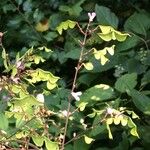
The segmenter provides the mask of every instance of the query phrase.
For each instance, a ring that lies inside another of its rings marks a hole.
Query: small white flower
[[[108,109],[107,107],[107,113],[110,115],[112,115],[114,111],[113,109],[109,107]]]
[[[75,131],[73,134],[73,137],[76,137],[77,135]]]
[[[90,13],[88,13],[89,21],[92,22],[96,16],[96,13],[94,12]]]
[[[38,101],[42,103],[44,103],[44,95],[42,94],[37,94],[36,98],[37,100]]]
[[[74,98],[75,100],[79,101],[80,99],[81,94],[82,96],[82,92],[72,92],[71,94]]]
[[[68,112],[66,111],[68,110],[64,110],[60,112],[64,115],[63,116],[67,117]],[[69,116],[71,114],[69,111]]]

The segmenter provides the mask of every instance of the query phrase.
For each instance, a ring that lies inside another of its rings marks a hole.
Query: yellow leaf
[[[107,47],[105,48],[110,55],[114,55],[114,51],[115,45],[112,45],[112,47]]]
[[[101,57],[101,65],[105,65],[105,63],[110,59],[107,58],[103,55]]]
[[[94,141],[94,139],[89,137],[85,135],[84,134],[84,139],[87,144],[91,144],[92,141]]]
[[[107,34],[111,32],[113,28],[110,26],[105,26],[99,25],[99,27],[101,30],[103,34]]]
[[[43,32],[48,30],[49,28],[49,24],[47,19],[46,21],[37,23],[35,27],[35,29],[39,32]]]
[[[94,68],[92,63],[90,62],[85,63],[83,64],[86,69],[89,70],[93,70],[93,68]]]
[[[108,118],[106,122],[106,123],[110,125],[111,124],[113,123],[113,118]]]

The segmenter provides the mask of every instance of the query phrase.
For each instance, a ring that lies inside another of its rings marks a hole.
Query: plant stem
[[[79,71],[80,70],[82,65],[83,55],[85,47],[87,37],[89,29],[90,24],[90,20],[87,25],[87,26],[86,30],[84,34],[84,38],[82,43],[80,43],[81,45],[81,50],[79,58],[77,65],[77,67],[75,69],[75,73],[72,86],[70,96],[73,91],[74,93],[75,87],[76,89],[76,84],[77,78]],[[64,132],[63,139],[61,147],[61,150],[64,150],[66,136],[68,127],[69,118],[70,114],[69,114],[71,106],[71,96],[70,97],[69,95],[68,100],[67,114],[66,118]]]

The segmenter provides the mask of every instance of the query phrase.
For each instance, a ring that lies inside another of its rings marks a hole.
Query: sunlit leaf
[[[0,113],[0,128],[1,130],[5,130],[6,131],[8,127],[8,120],[6,116],[4,115],[6,114]]]
[[[101,33],[98,33],[98,36],[103,40],[107,42],[111,41],[112,37],[112,33],[105,34]]]
[[[97,33],[99,37],[103,39],[105,41],[117,40],[121,42],[126,40],[127,37],[130,36],[128,33],[121,33],[121,32],[114,29],[113,27],[109,26],[105,26],[99,25],[99,27],[102,32],[103,33]]]
[[[106,125],[108,133],[109,139],[113,139],[112,133],[111,132],[110,127],[107,123]]]
[[[40,147],[43,145],[44,141],[44,137],[35,135],[36,136],[32,136],[32,139],[35,144]]]
[[[87,144],[91,144],[94,140],[94,139],[89,137],[85,135],[84,134],[84,139]]]
[[[52,84],[49,82],[47,82],[47,88],[50,90],[54,89],[57,85],[58,84]]]
[[[48,20],[46,21],[37,23],[35,27],[35,29],[39,32],[43,32],[48,30],[49,28],[49,24]]]
[[[50,140],[46,138],[45,141],[45,143],[47,150],[59,150],[59,147],[57,142],[53,142]]]
[[[113,118],[109,118],[106,120],[106,124],[110,125],[111,124],[113,123]]]
[[[139,136],[137,132],[137,128],[135,127],[131,129],[130,132],[133,136],[139,137]]]
[[[83,64],[86,69],[89,70],[93,70],[93,64],[90,62],[85,63]]]
[[[103,84],[98,84],[100,85],[95,85],[95,86],[88,89],[84,92],[83,93],[80,97],[80,101],[79,101],[76,103],[78,107],[84,106],[84,109],[86,105],[91,105],[99,101],[100,102],[105,101],[103,100],[107,100],[113,97],[114,96],[114,92],[113,88],[110,87],[110,86]]]
[[[114,121],[115,126],[116,125],[120,124],[121,120],[121,117],[117,116],[116,116],[113,121]]]
[[[76,23],[76,22],[69,20],[62,22],[61,23],[56,29],[61,36],[63,30],[67,30],[69,28],[73,29],[75,27]]]
[[[125,115],[121,120],[121,124],[122,126],[126,126],[128,122],[128,119]]]
[[[81,112],[82,111],[83,111],[88,103],[87,102],[83,102],[78,105],[78,106]]]

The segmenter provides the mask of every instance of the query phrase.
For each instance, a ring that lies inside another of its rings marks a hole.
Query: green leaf
[[[121,121],[122,118],[118,117],[120,116],[116,116],[113,121],[114,121],[115,126],[116,125],[119,125]]]
[[[45,143],[47,150],[59,150],[59,147],[57,142],[53,142],[50,140],[46,138],[45,139]]]
[[[94,139],[89,137],[85,135],[84,134],[84,139],[87,144],[91,144],[94,140]]]
[[[148,29],[150,29],[150,18],[147,14],[142,12],[143,13],[135,13],[129,17],[125,23],[124,27],[125,29],[125,30],[133,32],[146,36],[147,34]]]
[[[117,51],[125,51],[132,48],[136,46],[140,41],[139,37],[135,36],[130,36],[132,37],[128,37],[124,42],[121,42],[117,43],[116,48]]]
[[[113,123],[114,119],[113,118],[109,118],[106,120],[106,124],[110,125],[111,124]]]
[[[16,128],[18,128],[22,127],[22,126],[25,122],[26,119],[25,116],[26,118],[25,114],[17,113],[15,113],[14,118],[16,118]]]
[[[130,117],[128,119],[128,126],[129,128],[133,128],[137,126],[135,124]]]
[[[80,96],[80,101],[77,102],[77,106],[82,107],[80,106],[84,106],[84,109],[87,104],[89,105],[90,104],[95,104],[93,103],[99,101],[99,102],[110,99],[111,98],[114,96],[114,91],[110,86],[103,84],[98,84],[100,85],[95,85],[95,86],[88,89]]]
[[[107,51],[110,55],[114,55],[114,51],[115,45],[110,46],[112,47],[105,47],[105,48],[101,50],[97,50],[94,48],[93,47],[94,51],[94,57],[98,60],[100,60],[101,65],[105,65],[107,61],[108,62],[109,61],[107,57],[105,56],[107,53]]]
[[[109,139],[113,139],[112,133],[111,132],[110,127],[107,123],[106,125],[108,133]]]
[[[5,132],[8,128],[8,120],[6,116],[4,115],[6,114],[0,113],[0,128],[1,130],[5,130]]]
[[[67,30],[69,28],[73,29],[75,27],[76,23],[75,21],[67,20],[68,21],[61,22],[61,23],[56,29],[61,36],[63,30]]]
[[[93,64],[90,62],[86,62],[88,63],[83,63],[84,67],[88,70],[93,70]]]
[[[119,27],[118,26],[118,21],[119,23],[117,16],[112,12],[111,11],[109,8],[102,6],[100,6],[96,4],[95,10],[97,17],[97,21],[103,25],[109,25],[114,27],[115,28]]]
[[[128,94],[132,97],[132,100],[137,108],[145,114],[148,115],[150,115],[150,98],[147,96],[136,90],[132,89],[133,90],[130,90]]]
[[[81,112],[82,111],[83,111],[88,103],[86,102],[81,102],[78,106]]]
[[[112,40],[116,40],[122,42],[126,40],[127,36],[129,36],[129,34],[127,33],[122,33],[114,29],[113,27],[109,26],[105,26],[99,25],[99,27],[102,32],[103,33],[97,33],[99,37],[105,41],[107,41],[107,42]]]
[[[124,116],[121,120],[121,124],[122,126],[126,126],[128,122],[128,117]]]
[[[127,90],[131,90],[132,89],[136,86],[137,82],[136,79],[137,81],[137,74],[135,73],[131,73],[133,74],[126,74],[122,76],[117,80],[115,84],[115,88],[119,91],[123,93],[127,91]]]
[[[137,132],[137,128],[135,127],[130,130],[131,135],[135,136],[139,138],[139,136]]]
[[[68,12],[70,16],[79,16],[82,10],[82,7],[80,5],[84,3],[85,0],[81,0],[77,2],[76,2],[73,6],[63,5],[59,7],[59,10],[64,12]]]
[[[100,134],[101,136],[101,134],[106,132],[106,126],[104,125],[97,125],[99,126],[94,126],[94,127],[90,133],[90,136],[95,136]]]
[[[50,90],[54,89],[54,88],[58,85],[54,83],[53,85],[51,82],[47,82],[47,88]]]
[[[32,139],[33,141],[36,145],[36,146],[41,147],[43,145],[44,141],[44,137],[36,135],[31,137],[33,138]]]
[[[143,77],[141,82],[143,82],[140,84],[145,85],[147,84],[150,83],[150,70],[146,72]]]

